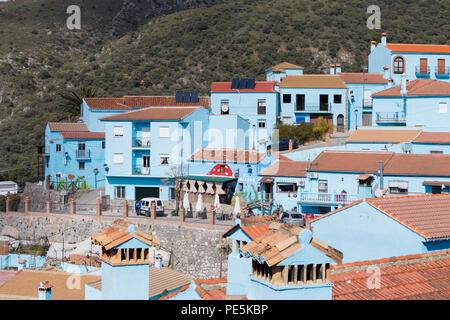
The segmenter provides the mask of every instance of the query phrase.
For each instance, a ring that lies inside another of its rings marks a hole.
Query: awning
[[[274,181],[274,179],[272,178],[266,177],[264,177],[260,179],[259,182],[260,183],[273,183]]]
[[[374,179],[372,175],[370,174],[363,174],[361,175],[355,179],[363,181],[368,179],[370,178]]]
[[[396,188],[394,187],[401,189],[408,189],[408,182],[398,181],[393,181],[389,182],[389,187],[393,187]]]
[[[444,185],[446,186],[450,186],[450,182],[448,181],[423,181],[423,185],[440,186]]]
[[[216,176],[212,175],[200,175],[198,176],[187,176],[186,179],[203,181],[210,182],[219,182],[223,183],[235,180],[237,180],[237,178],[233,177]]]

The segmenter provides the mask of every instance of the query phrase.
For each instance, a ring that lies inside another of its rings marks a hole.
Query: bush
[[[279,131],[279,138],[295,138],[301,146],[306,143],[306,142],[323,139],[325,134],[328,132],[331,126],[323,117],[319,117],[319,124],[315,125],[313,123],[309,123],[303,122],[299,124],[295,125],[289,125],[278,123],[276,127]]]

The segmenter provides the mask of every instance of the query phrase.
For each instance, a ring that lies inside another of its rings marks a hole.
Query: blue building
[[[384,258],[413,254],[420,254],[450,248],[450,227],[449,223],[450,213],[450,197],[447,193],[442,195],[429,195],[367,199],[363,201],[358,201],[316,219],[310,222],[315,237],[326,242],[344,254],[343,263]]]
[[[402,80],[400,85],[380,91],[376,93],[372,94],[373,104],[373,113],[372,126],[414,126],[437,127],[447,127],[450,120],[448,109],[450,102],[450,83],[433,79],[420,79],[409,81],[406,80],[406,76],[402,76]]]
[[[115,199],[140,199],[144,197],[156,197],[165,200],[174,199],[173,178],[181,174],[186,174],[186,160],[197,149],[203,147],[203,138],[208,127],[209,109],[201,107],[150,107],[140,110],[132,111],[100,119],[105,122],[106,142],[105,158],[107,158],[106,193]]]
[[[253,148],[265,150],[268,144],[270,144],[272,133],[279,115],[279,100],[278,83],[275,81],[252,81],[252,87],[245,87],[233,86],[233,82],[213,82],[211,85],[211,109],[213,114],[220,115],[238,115],[247,120],[252,131],[249,137],[249,146]],[[236,81],[241,79],[234,79]]]
[[[278,223],[270,220],[271,217],[259,217],[247,219],[236,220],[236,226],[223,235],[232,239],[233,249],[228,258],[228,273],[227,294],[244,294],[251,300],[265,299],[270,300],[327,300],[332,298],[332,284],[329,277],[330,265],[342,262],[342,253],[332,248],[323,242],[313,238],[310,230],[287,224]]]
[[[386,66],[390,77],[392,77],[396,85],[400,83],[402,74],[406,74],[408,80],[425,79],[437,79],[449,82],[450,68],[450,45],[407,44],[388,43],[387,38],[387,33],[382,33],[381,42],[377,45],[375,41],[371,41],[371,47],[368,59],[369,63],[368,73],[383,73]]]
[[[61,123],[48,123],[45,132],[45,152],[44,156],[45,180],[45,187],[59,190],[95,188],[104,186],[105,182],[104,157],[105,137],[104,132],[90,132],[85,123]]]
[[[280,82],[282,77],[290,76],[294,76],[303,75],[303,67],[293,64],[287,62],[283,62],[281,63],[276,65],[272,67],[266,71],[266,80],[269,81],[273,81]]]

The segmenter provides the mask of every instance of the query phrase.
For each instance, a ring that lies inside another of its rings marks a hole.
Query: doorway
[[[337,121],[337,132],[344,132],[344,117],[341,113],[339,116],[338,114]]]

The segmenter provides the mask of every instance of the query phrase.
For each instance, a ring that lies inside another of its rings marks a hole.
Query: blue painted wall
[[[12,267],[17,268],[18,266],[18,260],[21,259],[27,260],[26,261],[24,266],[26,270],[30,267],[31,255],[21,254],[11,254],[4,256],[0,256],[0,270],[3,269],[7,269],[5,268]],[[47,257],[43,256],[35,256],[35,261],[36,269],[41,269],[45,263]]]

